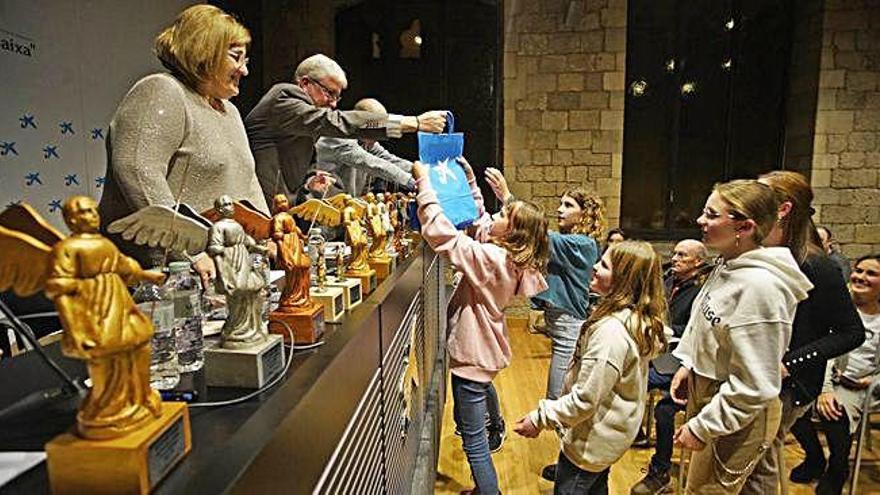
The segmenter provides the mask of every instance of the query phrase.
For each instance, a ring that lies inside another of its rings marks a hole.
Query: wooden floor
[[[511,366],[500,374],[494,382],[500,398],[502,413],[508,425],[508,437],[501,451],[492,455],[499,478],[500,488],[503,494],[552,494],[553,484],[540,478],[540,472],[543,466],[555,461],[559,451],[558,441],[552,432],[544,432],[536,439],[525,439],[512,432],[511,427],[517,419],[534,408],[545,392],[550,353],[549,339],[542,335],[529,334],[521,327],[511,325],[511,342],[514,355]],[[446,400],[435,494],[456,494],[473,486],[466,458],[461,446],[461,439],[454,435],[454,425],[452,417],[452,398],[450,394]],[[610,494],[629,494],[630,488],[640,480],[653,452],[653,448],[631,449],[611,468]],[[858,494],[880,494],[880,465],[877,460],[880,453],[880,431],[873,430],[874,452],[866,452]],[[786,462],[789,467],[797,465],[804,457],[796,443],[789,443],[786,448]],[[805,495],[813,493],[813,487],[789,484],[789,495]],[[680,450],[675,449],[673,463],[679,463]]]

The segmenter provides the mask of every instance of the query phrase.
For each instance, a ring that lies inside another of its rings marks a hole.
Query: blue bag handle
[[[450,111],[446,111],[446,125],[445,127],[446,133],[451,134],[454,132],[455,124],[454,114]]]

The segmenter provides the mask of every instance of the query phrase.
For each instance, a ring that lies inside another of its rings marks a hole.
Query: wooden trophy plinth
[[[312,300],[321,304],[324,309],[324,321],[327,323],[334,323],[341,322],[345,309],[344,299],[346,290],[344,288],[332,286],[325,283],[325,287],[322,291],[316,287],[310,287],[310,296]]]
[[[382,259],[374,260],[368,260],[368,263],[373,270],[375,270],[378,281],[380,283],[386,279],[390,275],[391,271],[391,261],[390,257]]]
[[[371,269],[366,272],[346,272],[346,277],[357,278],[361,284],[362,295],[365,296],[371,293],[376,287],[378,283],[376,271]]]
[[[205,378],[207,386],[250,388],[255,389],[261,388],[284,369],[284,351],[283,340],[280,335],[270,334],[265,341],[247,348],[237,349],[228,349],[220,347],[218,342],[212,347],[205,349]]]
[[[283,336],[284,343],[290,343],[289,334],[285,326],[277,321],[284,321],[294,332],[294,344],[312,344],[318,342],[324,333],[324,308],[319,304],[313,304],[304,308],[289,309],[281,307],[269,314],[269,332]]]
[[[190,421],[186,404],[177,402],[162,402],[162,415],[143,427],[122,437],[109,440],[87,440],[68,432],[57,436],[46,444],[47,464],[52,494],[148,494],[191,449]]]
[[[343,300],[345,310],[350,310],[359,305],[362,299],[361,280],[357,278],[346,278],[341,280],[337,278],[329,279],[326,285],[343,288],[344,296]]]

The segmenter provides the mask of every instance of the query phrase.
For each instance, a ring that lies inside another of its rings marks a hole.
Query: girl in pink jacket
[[[479,495],[493,495],[498,493],[497,476],[490,455],[485,423],[488,396],[494,376],[509,364],[511,352],[504,321],[504,310],[515,296],[530,297],[548,288],[541,272],[545,267],[549,254],[547,231],[548,223],[541,208],[529,202],[513,201],[492,217],[485,213],[483,199],[470,166],[461,158],[480,217],[475,224],[475,239],[456,229],[444,214],[430,183],[425,165],[415,162],[412,171],[418,186],[417,202],[422,237],[435,252],[446,254],[462,278],[449,303],[447,348],[452,379],[452,389],[457,426],[462,435],[463,445]]]

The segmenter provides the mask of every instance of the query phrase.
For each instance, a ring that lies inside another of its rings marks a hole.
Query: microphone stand
[[[25,341],[31,346],[41,359],[60,379],[64,383],[59,387],[40,390],[27,395],[8,406],[0,410],[0,422],[15,417],[27,411],[43,409],[46,404],[58,401],[66,401],[74,398],[78,400],[86,395],[87,389],[63,370],[54,360],[47,355],[29,326],[21,321],[6,304],[4,301],[0,300],[0,312],[9,320],[11,328]]]

